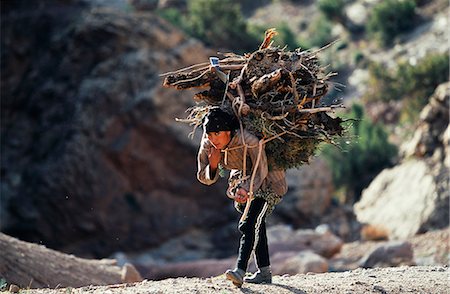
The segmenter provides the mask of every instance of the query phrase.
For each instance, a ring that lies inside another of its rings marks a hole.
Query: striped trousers
[[[265,267],[270,265],[265,220],[266,214],[268,207],[267,202],[261,198],[254,198],[251,203],[247,216],[243,221],[239,223],[239,230],[243,236],[241,236],[237,263],[237,268],[247,271],[248,262],[253,251],[255,252],[256,262],[258,268]]]

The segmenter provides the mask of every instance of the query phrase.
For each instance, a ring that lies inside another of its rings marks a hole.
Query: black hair
[[[205,116],[203,124],[204,130],[207,133],[211,132],[228,131],[232,131],[236,130],[239,126],[238,120],[234,115],[227,112],[218,107],[215,107],[210,109],[207,115]]]

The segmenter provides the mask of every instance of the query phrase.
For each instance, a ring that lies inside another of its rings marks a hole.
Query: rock
[[[368,102],[365,108],[367,115],[374,123],[381,122],[385,124],[397,124],[399,120],[401,110],[403,106],[403,102],[399,101],[379,102],[376,101],[372,102]]]
[[[198,41],[188,38],[165,21],[149,12],[137,13],[99,5],[87,6],[78,1],[62,1],[55,8],[51,2],[23,5],[22,1],[12,1],[1,13],[2,39],[2,89],[1,160],[2,180],[1,231],[31,242],[41,242],[47,246],[86,257],[104,257],[118,251],[126,252],[157,247],[169,239],[183,234],[198,226],[206,230],[225,224],[234,216],[233,207],[224,194],[224,182],[209,188],[196,182],[196,143],[186,137],[191,128],[175,126],[174,117],[184,117],[186,108],[193,104],[191,94],[161,89],[159,74],[177,68],[197,63],[207,59],[210,54]]]
[[[148,261],[165,263],[168,262],[172,263],[177,262],[189,261],[203,259],[207,259],[213,250],[213,245],[210,239],[210,234],[199,230],[194,229],[180,236],[172,238],[153,249],[151,249],[139,254],[133,254],[133,258],[130,260],[134,263],[147,263]]]
[[[279,265],[273,267],[273,273],[281,275],[282,274],[291,274],[289,275],[312,273],[323,273],[328,271],[328,263],[324,258],[309,250],[306,250],[299,252],[294,255],[284,259],[284,262]],[[272,259],[277,259],[277,255],[276,253]]]
[[[335,202],[321,218],[320,221],[328,226],[331,232],[346,242],[349,242],[357,240],[360,238],[360,234],[361,224],[357,220],[353,210],[352,206],[344,204],[335,204]]]
[[[332,233],[347,241],[351,241],[359,238],[359,225],[353,212],[352,207],[348,207],[340,204],[332,200],[334,189],[331,171],[323,158],[315,157],[309,165],[305,165],[297,170],[292,169],[287,171],[287,180],[289,187],[287,194],[283,198],[282,202],[278,204],[273,213],[267,220],[268,225],[290,224],[295,228],[314,228],[322,224],[328,224]]]
[[[364,6],[364,4],[360,2],[356,2],[349,5],[347,5],[345,9],[345,15],[352,25],[362,27],[364,26],[367,20],[368,16],[368,8]]]
[[[361,231],[361,239],[365,241],[371,240],[375,241],[386,240],[389,238],[389,231],[385,226],[381,225],[376,226],[374,225],[369,225],[371,224],[362,226]]]
[[[450,129],[450,123],[449,125],[445,131],[443,137],[443,144],[445,152],[444,165],[446,165],[447,168],[450,168]]]
[[[9,292],[14,293],[18,293],[20,290],[20,288],[16,285],[15,284],[11,284],[9,288]]]
[[[273,217],[282,219],[282,220],[295,226],[316,225],[315,223],[321,217],[331,204],[331,199],[334,189],[332,178],[331,171],[324,160],[316,157],[310,164],[302,167],[297,170],[292,169],[287,171],[287,181],[289,186],[288,193],[283,197],[283,201],[275,208]]]
[[[400,165],[390,169],[383,170],[362,193],[361,200],[354,205],[356,215],[360,222],[378,226],[384,226],[388,230],[390,238],[397,238],[402,239],[412,236],[421,231],[422,228],[431,218],[440,201],[445,200],[439,198],[433,178],[428,167],[423,161],[415,160],[410,160]]]
[[[136,10],[143,11],[152,11],[159,7],[159,0],[128,0],[129,4],[133,6]]]
[[[438,86],[426,107],[422,111],[412,140],[404,143],[401,149],[402,160],[397,166],[382,171],[363,192],[361,200],[354,206],[358,221],[377,226],[384,226],[388,229],[390,238],[401,239],[434,229],[446,227],[449,223],[448,201],[450,196],[448,192],[449,165],[445,160],[449,158],[448,137],[449,120],[448,111],[450,103],[450,82]]]
[[[450,44],[447,42],[439,42],[440,39],[447,34],[448,20],[448,14],[450,11],[449,5],[442,2],[436,6],[442,6],[430,14],[429,21],[424,22],[412,29],[411,32],[399,36],[400,42],[399,44],[387,50],[381,50],[378,52],[371,52],[370,59],[385,64],[387,68],[395,68],[397,63],[402,60],[408,60],[411,64],[415,64],[429,54],[448,54],[450,48]]]
[[[187,7],[187,0],[159,0],[158,7],[159,8],[161,9],[174,8],[178,9],[182,11],[185,11]]]
[[[411,243],[407,242],[389,242],[384,244],[377,247],[371,251],[366,254],[360,261],[360,266],[366,268],[378,267],[382,266],[386,267],[403,265],[405,264],[412,265],[413,255],[413,251]]]
[[[329,232],[322,233],[318,233],[313,230],[292,230],[289,226],[283,225],[279,225],[277,226],[269,227],[267,232],[269,249],[271,255],[275,254],[279,252],[295,251],[310,250],[318,254],[328,258],[339,252],[343,244],[341,239]]]
[[[126,263],[122,268],[121,275],[121,279],[123,283],[130,283],[139,282],[143,280],[140,274],[137,270],[132,264],[128,263]]]
[[[412,139],[401,146],[401,155],[404,157],[409,157],[413,156],[420,157],[430,157],[438,150],[443,149],[442,155],[448,154],[450,152],[445,146],[449,143],[444,140],[445,136],[445,131],[449,125],[449,115],[448,111],[450,104],[450,81],[437,87],[434,94],[430,98],[429,102],[420,113],[420,120]],[[443,158],[438,158],[439,161],[443,161]]]
[[[149,263],[145,264],[137,265],[142,275],[148,279],[155,280],[159,280],[174,277],[198,277],[207,278],[223,274],[226,270],[235,266],[236,257],[232,257],[225,259],[206,259],[194,261],[178,262],[162,264],[157,263],[153,264]]]
[[[365,85],[369,79],[369,73],[367,69],[363,69],[357,68],[352,72],[348,78],[348,86],[354,89],[354,93],[358,95],[363,95],[366,89]]]

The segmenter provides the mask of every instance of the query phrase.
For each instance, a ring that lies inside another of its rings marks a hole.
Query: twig
[[[209,67],[209,63],[207,62],[203,63],[197,64],[184,68],[180,69],[176,71],[168,72],[160,74],[159,76],[165,76],[175,74],[189,70],[190,70],[197,67],[201,67],[205,69],[207,69]],[[201,70],[199,69],[198,69],[196,70]]]
[[[340,105],[334,105],[327,107],[323,107],[307,109],[298,109],[299,113],[309,113],[311,114],[321,112],[325,112],[332,111],[336,108],[344,108],[346,107],[342,104],[338,104]]]
[[[204,71],[203,73],[196,77],[189,79],[184,80],[180,80],[170,85],[174,86],[182,83],[184,83],[191,82],[201,78],[201,77],[210,72],[210,71],[206,70],[208,71]]]

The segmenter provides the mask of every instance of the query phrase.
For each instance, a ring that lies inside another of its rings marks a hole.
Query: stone
[[[121,279],[123,283],[129,283],[140,282],[144,280],[138,271],[132,264],[128,263],[126,263],[122,268],[121,275]]]
[[[448,141],[445,140],[445,132],[449,125],[449,113],[448,111],[450,103],[450,82],[439,85],[436,89],[434,94],[430,97],[429,102],[423,109],[420,114],[420,121],[418,122],[416,130],[411,140],[407,141],[401,146],[400,151],[403,158],[414,156],[423,158],[431,156],[437,149],[443,149],[442,154],[449,154],[448,148],[444,148],[448,145]]]
[[[359,2],[355,2],[350,5],[346,6],[345,10],[345,14],[347,18],[353,25],[358,26],[364,26],[367,20],[368,16],[368,8],[364,6],[365,5]]]
[[[162,90],[159,74],[206,60],[211,53],[199,42],[190,38],[151,12],[140,13],[94,4],[79,5],[77,1],[63,1],[56,10],[50,2],[26,5],[13,1],[2,13],[1,21],[2,31],[2,83],[2,154],[1,158],[2,180],[1,231],[31,242],[40,242],[52,248],[86,257],[106,257],[118,251],[137,251],[159,246],[170,238],[182,235],[197,227],[207,230],[231,221],[234,215],[232,205],[224,194],[224,182],[207,188],[196,181],[196,156],[198,143],[188,139],[189,127],[181,128],[174,118],[185,116],[184,110],[193,105],[191,93]]]
[[[205,259],[194,261],[177,262],[164,264],[158,263],[153,264],[149,263],[140,265],[138,267],[143,276],[149,279],[156,280],[164,279],[172,277],[198,277],[207,278],[220,275],[230,268],[234,268],[236,260],[235,256],[225,259]]]
[[[403,239],[414,235],[419,232],[424,223],[430,218],[439,200],[434,181],[429,169],[423,161],[415,160],[410,160],[402,164],[393,168],[383,170],[371,183],[367,189],[363,190],[361,200],[354,205],[355,212],[358,220],[363,223],[366,223],[377,226],[384,226],[389,232],[389,237],[395,239]]]
[[[400,154],[401,158],[400,163],[392,168],[383,170],[362,193],[361,200],[353,206],[359,222],[386,228],[391,239],[403,239],[429,230],[443,228],[449,226],[449,217],[448,204],[450,196],[448,192],[448,179],[450,175],[448,159],[450,151],[448,147],[449,141],[449,115],[448,111],[450,103],[450,81],[438,86],[421,113],[414,135],[402,145]]]
[[[13,284],[12,283],[9,287],[9,292],[14,293],[19,293],[20,289],[17,285]]]
[[[279,252],[310,250],[320,255],[328,258],[339,252],[343,244],[342,240],[328,231],[324,233],[319,233],[313,230],[294,230],[288,226],[284,225],[276,225],[278,226],[269,227],[267,231],[269,250],[270,254],[275,254]]]
[[[305,250],[303,251],[297,252],[289,258],[285,258],[283,263],[273,267],[273,273],[278,275],[287,274],[293,275],[297,274],[316,273],[323,273],[328,271],[328,264],[325,258],[309,250]],[[277,259],[276,253],[273,259]]]
[[[413,249],[411,243],[398,241],[396,242],[388,242],[381,245],[368,252],[364,257],[362,257],[359,263],[361,267],[365,268],[380,267],[387,267],[403,265],[413,265]]]
[[[289,188],[287,194],[283,197],[283,201],[275,208],[274,215],[275,218],[280,218],[285,222],[292,224],[295,226],[310,225],[312,220],[314,220],[321,216],[329,207],[331,203],[331,198],[334,190],[334,186],[332,180],[331,171],[324,160],[316,157],[311,163],[296,170],[288,170],[286,175]]]
[[[381,225],[371,225],[370,224],[362,226],[361,231],[361,239],[365,241],[371,240],[374,241],[387,240],[389,237],[389,231],[385,226]]]
[[[352,241],[358,238],[359,234],[359,225],[353,212],[352,207],[340,204],[333,200],[334,186],[332,178],[331,169],[323,158],[317,157],[311,160],[310,164],[303,166],[296,170],[292,169],[287,171],[286,176],[289,187],[287,194],[283,196],[283,200],[276,207],[273,213],[267,220],[268,225],[290,224],[295,228],[313,228],[323,224],[329,225],[331,232],[346,241]]]

